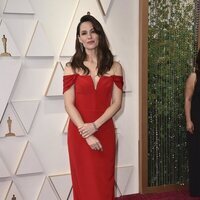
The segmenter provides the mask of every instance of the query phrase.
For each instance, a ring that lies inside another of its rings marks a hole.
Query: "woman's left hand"
[[[98,130],[95,129],[95,125],[94,127],[93,123],[86,123],[82,125],[83,126],[78,127],[79,133],[83,136],[81,137],[86,138],[90,136]]]

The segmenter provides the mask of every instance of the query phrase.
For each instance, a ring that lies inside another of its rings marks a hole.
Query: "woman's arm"
[[[74,104],[75,99],[74,86],[73,84],[68,90],[64,92],[64,99],[65,109],[68,114],[70,118],[77,127],[83,126],[84,122],[79,112],[76,108]],[[64,73],[64,75],[70,75],[74,74],[73,70],[72,69],[68,64],[65,68]]]
[[[111,104],[101,116],[94,122],[97,128],[98,128],[104,124],[107,121],[111,118],[118,112],[121,107],[122,99],[122,90],[120,89],[114,84],[112,95],[112,100]],[[114,75],[122,76],[122,67],[117,61],[115,64],[114,70],[115,74]]]
[[[70,118],[77,127],[78,128],[82,127],[84,124],[84,122],[79,112],[75,106],[74,104],[75,98],[74,85],[73,84],[68,90],[64,92],[64,102],[66,111],[68,114]],[[96,150],[103,150],[102,146],[100,142],[95,136],[92,135],[86,138],[86,140],[87,144],[89,145],[91,149]],[[70,75],[74,74],[73,71],[70,66],[66,66],[65,68],[64,75]],[[91,126],[90,131],[95,132],[95,127]]]
[[[114,84],[112,95],[112,100],[111,104],[106,110],[95,122],[86,124],[79,129],[79,130],[84,133],[82,135],[83,137],[87,137],[92,134],[91,133],[88,128],[92,126],[92,123],[96,128],[97,129],[101,126],[107,121],[114,116],[121,107],[122,99],[122,90],[120,89]],[[114,71],[114,75],[122,76],[122,69],[121,65],[117,62],[115,62]]]
[[[186,128],[188,132],[193,133],[194,129],[194,127],[193,123],[191,119],[191,102],[194,90],[195,83],[196,79],[196,73],[191,73],[188,78],[186,82],[185,91],[185,114],[186,124]]]

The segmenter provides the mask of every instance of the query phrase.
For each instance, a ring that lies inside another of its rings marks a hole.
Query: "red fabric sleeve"
[[[114,75],[113,78],[114,82],[117,86],[119,89],[123,90],[123,86],[124,82],[123,81],[123,77],[121,76]]]
[[[71,74],[73,75],[67,75],[63,76],[63,95],[65,91],[66,91],[75,83],[77,75],[75,74]]]

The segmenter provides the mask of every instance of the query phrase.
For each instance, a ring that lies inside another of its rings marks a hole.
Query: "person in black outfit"
[[[199,49],[196,60],[197,66],[197,67],[188,77],[186,82],[185,91],[185,113],[186,123],[187,135],[188,151],[189,163],[188,161],[189,167],[189,188],[190,196],[195,197],[200,197],[200,51]]]

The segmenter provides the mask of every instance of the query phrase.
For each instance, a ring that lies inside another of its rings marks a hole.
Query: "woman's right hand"
[[[190,121],[186,123],[186,128],[188,132],[192,134],[194,130],[194,126],[192,121]]]
[[[101,144],[99,140],[93,135],[90,136],[85,139],[87,143],[90,147],[90,148],[94,150],[103,151],[103,149]]]

